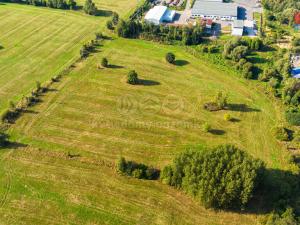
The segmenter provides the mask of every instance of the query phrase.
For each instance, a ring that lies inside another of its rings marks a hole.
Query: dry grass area
[[[261,215],[244,213],[226,212],[217,212],[205,209],[198,203],[181,192],[162,184],[158,181],[146,181],[120,176],[114,171],[114,163],[119,156],[161,168],[172,160],[176,154],[191,145],[202,144],[211,146],[224,143],[235,144],[257,158],[264,160],[270,168],[289,169],[287,153],[274,138],[271,131],[276,122],[281,120],[280,109],[265,96],[255,82],[250,82],[222,72],[184,52],[181,47],[162,46],[158,44],[136,40],[115,39],[105,42],[98,52],[76,66],[72,72],[60,82],[55,84],[52,91],[42,97],[42,102],[34,107],[11,127],[10,132],[12,139],[16,141],[16,149],[2,151],[0,168],[1,222],[5,224],[15,224],[21,221],[25,224],[204,224],[236,225],[259,224]],[[219,90],[229,93],[230,110],[211,113],[203,110],[203,104],[211,100]],[[134,68],[142,81],[142,85],[132,86],[125,83],[127,72]],[[170,51],[174,52],[177,58],[176,65],[167,64],[164,59],[165,54]],[[107,57],[111,67],[99,70],[96,65],[101,61],[102,57]],[[212,125],[213,133],[202,132],[202,125],[206,122]],[[231,122],[224,120],[224,113],[229,113],[235,120]]]

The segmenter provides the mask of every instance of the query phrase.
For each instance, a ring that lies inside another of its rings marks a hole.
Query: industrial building
[[[238,18],[238,8],[235,4],[231,3],[224,3],[223,1],[219,0],[196,0],[193,6],[191,14],[192,14],[192,18],[197,18],[199,17],[205,19],[221,20],[232,21]]]
[[[171,22],[173,21],[176,13],[174,10],[170,10],[165,6],[155,6],[154,8],[150,9],[147,13],[145,17],[145,21],[153,24],[158,25],[162,23],[166,23]]]
[[[234,22],[232,24],[232,35],[235,36],[243,36],[244,28],[244,20],[234,20]]]

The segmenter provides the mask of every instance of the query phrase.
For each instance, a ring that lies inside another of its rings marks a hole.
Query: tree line
[[[282,24],[293,25],[294,23],[294,17],[295,13],[300,11],[300,2],[297,0],[282,0],[284,1],[278,0],[263,0],[262,2],[265,9],[266,9],[265,14],[266,12],[266,19],[269,21],[276,21]]]
[[[185,26],[181,27],[161,25],[156,25],[149,23],[132,20],[125,21],[121,20],[116,21],[114,16],[107,24],[107,28],[111,30],[115,30],[115,31],[119,37],[130,38],[139,38],[148,40],[152,40],[169,44],[179,43],[185,45],[197,45],[201,43],[204,35],[204,29],[202,25],[198,24],[195,26]]]
[[[42,7],[46,7],[59,9],[70,10],[75,10],[79,9],[79,8],[75,0],[8,0],[8,1],[16,3],[25,3],[25,4],[37,6]],[[86,14],[93,15],[97,15],[98,11],[98,10],[95,4],[92,0],[86,0],[84,6],[83,5],[83,10]]]

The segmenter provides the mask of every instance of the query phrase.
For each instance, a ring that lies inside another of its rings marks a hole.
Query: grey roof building
[[[213,19],[228,20],[232,21],[236,19],[237,19],[238,13],[238,8],[235,4],[231,3],[225,3],[217,1],[203,0],[196,0],[192,9],[192,17],[196,18],[197,17]]]

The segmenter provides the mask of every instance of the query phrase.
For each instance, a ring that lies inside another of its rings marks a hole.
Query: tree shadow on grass
[[[160,85],[160,82],[154,81],[153,80],[139,79],[139,81],[138,85],[149,86],[153,86]]]
[[[184,66],[189,64],[189,62],[185,60],[176,60],[174,63],[174,65],[179,66]]]
[[[242,121],[241,120],[237,118],[232,118],[228,121],[235,123]]]
[[[32,114],[38,114],[39,112],[29,109],[25,109],[24,108],[23,113]]]
[[[116,69],[120,69],[125,67],[123,66],[122,66],[110,64],[110,65],[107,66],[107,68]]]
[[[258,109],[252,108],[248,106],[245,104],[228,104],[227,107],[227,109],[231,111],[246,112],[259,112],[262,110]]]
[[[224,135],[226,132],[224,130],[216,129],[210,129],[209,132],[210,133],[214,135]]]
[[[95,15],[95,16],[108,17],[112,16],[112,13],[114,12],[107,10],[97,10],[96,14]]]
[[[28,146],[29,145],[17,142],[10,142],[7,144],[7,148],[12,149],[24,148]]]
[[[300,184],[299,182],[300,176],[289,171],[285,171],[277,169],[267,169],[264,176],[260,186],[261,186],[256,192],[252,199],[249,203],[247,208],[245,209],[245,213],[258,214],[265,214],[269,213],[273,211],[277,212],[281,210],[285,210],[287,207],[291,207],[295,209],[296,213],[299,214],[300,210],[296,203],[300,201]]]

